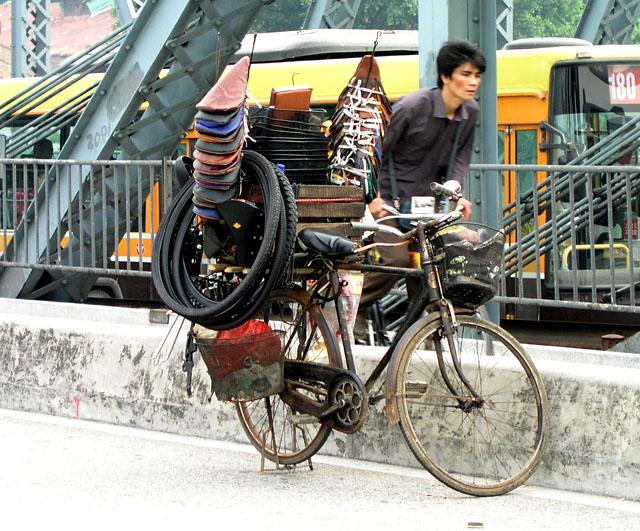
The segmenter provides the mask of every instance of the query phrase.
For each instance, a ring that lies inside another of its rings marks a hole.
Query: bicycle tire
[[[298,219],[296,197],[293,187],[283,171],[274,166],[274,170],[279,182],[283,208],[286,214],[286,222],[287,232],[284,245],[283,255],[283,262],[277,282],[276,286],[284,288],[291,287],[292,283],[289,278],[293,267],[293,257],[297,234]]]
[[[188,227],[195,217],[191,209],[191,202],[185,191],[179,194],[179,200],[174,203],[167,215],[167,223],[161,223],[160,242],[156,247],[157,257],[152,261],[154,278],[159,295],[168,307],[180,315],[205,326],[220,321],[220,316],[227,315],[240,300],[252,297],[256,290],[257,284],[261,280],[272,250],[272,245],[277,233],[278,226],[282,220],[280,213],[281,209],[280,185],[272,166],[264,157],[254,152],[247,151],[243,153],[242,169],[258,179],[263,196],[274,199],[265,203],[265,224],[262,244],[248,273],[228,296],[220,300],[210,299],[203,297],[195,297],[193,292],[187,293],[180,282],[184,279],[180,267],[183,262],[181,254],[181,245]],[[192,182],[185,189],[194,187]]]
[[[411,450],[423,466],[442,483],[462,493],[477,496],[492,496],[504,494],[523,484],[539,466],[547,441],[549,410],[544,384],[530,358],[514,337],[493,323],[471,315],[457,315],[455,342],[464,375],[484,401],[474,403],[470,393],[463,385],[453,366],[441,320],[430,321],[425,318],[415,323],[400,339],[397,373],[392,391],[398,410],[400,427]],[[439,369],[435,345],[440,343],[444,362]],[[457,393],[453,394],[442,379],[443,370]],[[491,340],[490,356],[483,344]]]
[[[291,260],[293,254],[297,224],[297,210],[294,193],[291,184],[282,172],[274,167],[279,184],[283,203],[279,213],[280,218],[271,255],[267,261],[266,268],[268,272],[261,283],[229,309],[213,317],[209,317],[200,324],[219,330],[224,330],[240,326],[263,306],[274,287],[279,285]],[[208,299],[200,295],[192,281],[185,261],[186,257],[180,254],[180,259],[174,262],[173,279],[179,278],[181,282],[176,282],[175,290],[183,289],[179,293],[185,303],[193,301],[194,305],[207,305]],[[185,236],[191,223],[185,219],[176,232],[176,240],[175,245],[179,250],[184,247]]]
[[[272,462],[287,466],[295,465],[307,460],[317,453],[325,443],[332,430],[327,422],[296,423],[296,411],[282,401],[277,394],[259,400],[236,403],[236,409],[241,424],[252,445],[261,453],[264,448],[265,457]],[[280,337],[285,358],[317,362],[341,367],[340,351],[333,332],[318,305],[311,305],[300,323],[297,318],[307,305],[308,295],[300,289],[278,290],[271,293],[269,300],[271,312],[268,322]],[[313,340],[307,344],[308,334],[313,334]],[[295,342],[288,342],[295,335]],[[269,415],[273,419],[270,424]]]

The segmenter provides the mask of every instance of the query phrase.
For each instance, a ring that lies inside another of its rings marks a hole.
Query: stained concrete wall
[[[0,299],[0,407],[73,417],[201,437],[246,442],[232,404],[208,400],[210,383],[203,364],[196,353],[192,398],[185,394],[185,374],[181,371],[186,325],[181,328],[172,316],[169,324],[150,323],[150,311],[41,302]],[[532,484],[595,494],[640,500],[640,446],[636,443],[640,429],[640,355],[632,353],[598,353],[591,351],[527,346],[545,382],[551,408],[551,428],[548,448],[540,467],[530,480]],[[407,466],[418,466],[396,425],[390,429],[379,403],[360,432],[350,435],[335,433],[322,449],[322,453]],[[381,349],[358,347],[356,353],[358,367],[365,371],[381,356]]]

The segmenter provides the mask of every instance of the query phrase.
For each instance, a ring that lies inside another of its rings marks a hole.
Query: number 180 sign
[[[640,103],[640,67],[621,66],[609,66],[608,71],[608,78],[610,97],[611,104],[620,103],[618,104]]]

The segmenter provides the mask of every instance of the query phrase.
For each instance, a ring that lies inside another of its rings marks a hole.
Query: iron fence
[[[640,235],[638,230],[640,166],[471,165],[469,178],[479,179],[481,190],[487,190],[487,179],[498,177],[502,208],[497,217],[481,202],[473,215],[482,223],[497,219],[507,234],[500,293],[496,299],[505,307],[548,307],[640,313]],[[68,161],[31,159],[0,159],[0,267],[69,272],[114,277],[150,277],[150,264],[154,235],[176,185],[172,161]]]
[[[469,176],[480,179],[485,190],[487,176],[498,174],[502,186],[501,211],[497,219],[507,235],[500,294],[495,300],[505,304],[640,313],[640,238],[638,232],[640,166],[472,165]],[[481,205],[478,216],[486,223],[492,216]]]
[[[150,260],[154,236],[164,210],[170,201],[172,191],[173,165],[172,161],[84,161],[25,159],[0,159],[0,266],[116,276],[122,275],[150,277]]]

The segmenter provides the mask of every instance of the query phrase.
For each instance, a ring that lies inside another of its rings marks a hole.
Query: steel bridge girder
[[[172,153],[184,132],[190,127],[196,112],[195,105],[213,85],[242,40],[261,8],[272,0],[159,0],[145,4],[73,131],[72,136],[62,149],[58,158],[81,161],[107,160],[121,147],[120,159],[160,159]],[[22,230],[16,230],[14,238],[20,240],[14,261],[24,263],[38,263],[43,257],[47,242],[38,241],[37,234],[55,234],[60,221],[45,215],[46,201],[42,200],[31,206],[38,209],[37,215],[25,216]],[[41,272],[8,268],[0,272],[0,297],[30,296],[21,288],[36,285],[29,277],[41,275]],[[51,196],[56,197],[59,188],[62,204],[73,204],[83,185],[65,172],[60,172],[52,184]],[[146,100],[150,104],[139,119],[139,109]],[[132,176],[131,187],[136,188],[136,178]],[[105,250],[109,256],[115,250],[109,247]],[[75,230],[83,230],[80,222]]]
[[[640,0],[587,0],[583,14],[574,37],[585,39],[595,44],[625,44],[629,42],[637,21],[640,16]]]
[[[12,0],[11,5],[12,18],[11,69],[11,77],[44,76],[50,71],[50,0]]]

